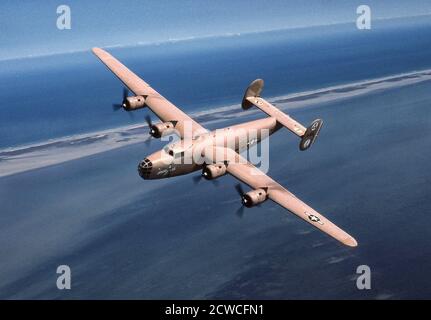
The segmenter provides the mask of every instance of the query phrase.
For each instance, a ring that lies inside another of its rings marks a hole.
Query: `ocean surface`
[[[322,299],[326,298],[359,299],[431,298],[431,278],[426,273],[431,267],[430,209],[431,205],[431,173],[429,161],[431,154],[431,20],[382,22],[370,31],[357,31],[353,24],[184,41],[137,47],[108,49],[170,100],[211,129],[262,117],[257,110],[242,111],[238,104],[248,83],[256,78],[266,79],[264,95],[302,123],[307,124],[317,117],[326,123],[315,145],[308,152],[299,152],[297,139],[285,129],[270,137],[270,176],[355,237],[360,245],[355,249],[346,248],[271,202],[247,211],[242,219],[234,215],[241,202],[234,188],[236,181],[230,176],[219,178],[219,185],[204,181],[195,186],[191,175],[166,180],[144,181],[137,175],[136,166],[143,157],[164,146],[158,139],[146,146],[146,127],[142,123],[146,110],[138,111],[132,120],[125,112],[113,112],[110,105],[121,100],[121,83],[88,52],[0,62],[0,81],[9,85],[0,87],[1,106],[0,129],[0,298],[14,299],[131,298],[205,298]],[[61,291],[56,288],[56,267],[65,264],[72,268],[72,290]],[[370,266],[372,273],[372,290],[356,289],[356,267],[364,264]]]

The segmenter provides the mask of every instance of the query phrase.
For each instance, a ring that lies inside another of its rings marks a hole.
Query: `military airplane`
[[[99,48],[92,48],[93,52],[123,83],[135,95],[130,97],[127,88],[123,93],[123,102],[115,107],[130,112],[147,107],[162,121],[154,125],[147,117],[150,130],[150,135],[155,138],[174,134],[178,135],[179,140],[169,144],[162,149],[150,155],[140,162],[138,166],[139,175],[144,179],[158,179],[182,175],[201,170],[201,176],[208,180],[216,179],[224,175],[229,174],[249,186],[252,190],[245,193],[239,183],[236,187],[240,194],[243,207],[252,207],[270,199],[304,220],[347,246],[356,247],[358,242],[351,236],[294,195],[260,170],[239,153],[260,142],[269,135],[284,127],[300,138],[299,148],[303,151],[311,147],[319,133],[323,123],[320,119],[314,120],[307,128],[260,96],[265,82],[260,79],[253,81],[246,90],[242,102],[242,109],[248,109],[255,106],[268,115],[267,117],[210,132],[174,105],[109,53]]]

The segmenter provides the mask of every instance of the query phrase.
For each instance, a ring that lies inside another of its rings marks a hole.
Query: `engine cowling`
[[[145,97],[143,96],[132,96],[125,98],[123,101],[122,107],[127,111],[130,111],[143,108],[145,107]]]
[[[245,193],[242,197],[242,202],[244,206],[248,207],[252,207],[259,204],[263,202],[267,199],[267,192],[263,189],[258,189]]]
[[[162,122],[164,123],[159,123],[151,126],[149,134],[155,138],[159,138],[163,136],[163,135],[167,135],[173,133],[174,133],[175,129],[174,124],[171,122]]]
[[[205,179],[210,180],[217,178],[224,175],[225,174],[227,169],[225,164],[212,164],[205,167],[202,172],[202,175]]]

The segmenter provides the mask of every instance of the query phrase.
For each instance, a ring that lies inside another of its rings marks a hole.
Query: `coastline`
[[[133,144],[142,143],[149,138],[147,123],[131,125],[53,139],[21,146],[0,149],[0,177],[6,176],[41,168],[101,153]],[[415,71],[334,86],[290,94],[284,96],[270,97],[269,100],[282,110],[304,108],[309,106],[348,99],[385,90],[389,90],[431,80],[431,69]],[[234,119],[239,119],[260,114],[260,110],[254,109],[244,112],[238,103],[234,105],[223,106],[207,110],[203,110],[190,113],[191,117],[204,125],[219,123]]]

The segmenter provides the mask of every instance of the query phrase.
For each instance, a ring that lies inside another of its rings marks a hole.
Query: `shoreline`
[[[142,143],[149,138],[147,123],[126,126],[46,140],[41,142],[0,149],[0,177],[3,177],[49,166],[105,152],[133,144]],[[281,110],[303,108],[309,106],[348,99],[376,92],[393,89],[431,80],[431,69],[415,71],[339,85],[274,97],[268,97],[269,101],[276,104]],[[239,119],[261,113],[258,109],[252,109],[246,112],[242,110],[239,104],[217,107],[210,110],[201,110],[188,114],[203,125],[223,122],[234,119]]]

